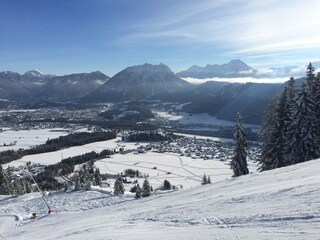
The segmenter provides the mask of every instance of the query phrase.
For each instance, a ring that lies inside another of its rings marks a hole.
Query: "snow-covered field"
[[[0,151],[11,150],[17,150],[21,148],[26,149],[31,147],[37,145],[45,143],[48,139],[57,138],[60,136],[64,136],[68,134],[68,130],[59,128],[55,128],[57,129],[41,129],[21,130],[17,131],[10,129],[4,129],[4,131],[0,132]]]
[[[200,185],[204,174],[211,177],[212,182],[220,181],[231,177],[232,173],[227,162],[222,162],[218,159],[203,160],[199,157],[195,159],[175,153],[163,152],[165,153],[158,153],[150,151],[140,154],[136,151],[125,154],[116,154],[109,158],[105,158],[94,163],[99,168],[101,173],[118,174],[122,172],[126,169],[130,169],[139,170],[141,173],[149,176],[149,180],[153,187],[157,188],[163,185],[164,180],[168,180],[173,185],[185,188],[194,187]],[[52,152],[24,156],[23,158],[11,162],[2,166],[5,168],[12,166],[16,167],[23,166],[28,162],[37,163],[44,165],[48,165],[58,163],[64,158],[72,157],[93,151],[100,152],[105,149],[118,149],[123,146],[127,150],[137,150],[138,147],[147,145],[147,142],[137,144],[135,143],[123,142],[119,137],[115,139],[87,144],[85,145],[72,147]],[[249,162],[249,167],[251,171],[256,171],[257,166],[254,162]],[[197,136],[197,139],[208,139],[219,141],[221,140],[217,138],[208,138]],[[142,185],[143,178],[140,178],[140,184]],[[189,135],[187,136],[194,138],[195,136]]]
[[[135,200],[131,197],[113,197],[106,191],[98,191],[63,193],[56,193],[48,196],[48,200],[53,206],[55,213],[35,221],[17,221],[15,215],[21,216],[26,215],[32,211],[43,213],[45,208],[38,193],[33,193],[18,197],[0,196],[0,234],[6,239],[31,239],[35,240],[68,239],[165,239],[276,239],[319,239],[320,219],[320,194],[319,181],[320,159],[278,169],[272,171],[252,174],[233,179],[229,179],[196,188],[186,189],[166,194],[156,194],[151,197]]]
[[[211,177],[211,181],[215,182],[223,180],[231,176],[232,174],[230,166],[223,162],[216,160],[211,160],[193,159],[189,157],[179,156],[178,154],[164,153],[155,153],[150,152],[142,154],[137,154],[133,153],[122,155],[121,154],[113,155],[112,158],[107,158],[96,162],[95,165],[99,168],[101,173],[110,173],[117,174],[121,172],[125,169],[131,169],[138,170],[142,173],[149,175],[148,179],[153,187],[156,188],[163,186],[164,180],[167,180],[176,186],[181,185],[185,188],[195,187],[201,184],[204,173]],[[140,186],[142,184],[143,178],[141,180]]]
[[[193,115],[184,112],[174,113],[174,114],[164,111],[154,111],[157,115],[168,120],[172,121],[176,121],[181,124],[200,124],[214,126],[229,127],[233,127],[235,126],[235,122],[219,119],[206,113],[198,114],[191,114]],[[246,127],[251,128],[254,132],[256,129],[256,131],[260,129],[259,125],[245,124]],[[210,129],[213,130],[215,129]]]
[[[30,155],[25,156],[18,160],[16,160],[4,165],[5,168],[9,166],[13,166],[17,167],[21,165],[25,165],[27,162],[38,163],[45,165],[54,164],[60,162],[63,158],[67,158],[87,153],[92,151],[99,152],[105,149],[113,149],[118,148],[122,145],[119,144],[120,137],[116,139],[108,140],[104,141],[96,142],[80,146],[72,147],[57,151],[45,153]],[[136,148],[134,143],[126,143],[126,149]]]

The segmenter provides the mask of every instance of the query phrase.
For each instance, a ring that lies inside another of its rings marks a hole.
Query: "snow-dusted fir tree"
[[[168,180],[164,180],[164,189],[169,190],[171,190],[171,186],[172,187],[170,182]]]
[[[275,111],[274,118],[275,123],[270,133],[271,137],[271,144],[272,148],[269,149],[271,158],[271,162],[269,162],[269,168],[272,169],[279,168],[285,166],[285,151],[286,137],[288,130],[287,124],[289,120],[289,116],[287,111],[288,105],[287,100],[288,94],[287,92],[288,90],[286,86],[280,97],[277,103]]]
[[[243,125],[242,119],[240,114],[238,112],[236,120],[236,128],[234,136],[235,144],[233,157],[231,163],[231,169],[233,170],[234,174],[233,176],[235,177],[248,174],[249,172],[247,165],[247,149],[246,136],[246,132]]]
[[[285,147],[285,151],[284,149],[285,155],[285,165],[290,165],[294,160],[291,158],[293,157],[292,153],[292,149],[290,145],[290,143],[295,136],[295,134],[296,130],[294,125],[295,119],[295,110],[297,107],[297,89],[295,85],[295,81],[293,77],[291,77],[287,85],[287,98],[286,119],[286,123],[285,121],[286,126]]]
[[[82,187],[81,184],[79,176],[76,176],[75,183],[74,191],[75,189],[75,191],[79,191],[81,188]]]
[[[259,169],[263,171],[273,169],[273,155],[274,143],[273,139],[274,135],[273,133],[275,128],[277,124],[276,119],[276,114],[277,98],[273,97],[268,105],[262,124],[261,130],[258,135],[259,139],[262,143],[261,150],[261,155],[259,161],[259,165],[260,165]]]
[[[315,96],[316,88],[316,80],[315,71],[314,67],[313,67],[311,62],[310,62],[307,67],[306,74],[306,80],[308,84],[309,88],[311,92],[311,94]]]
[[[211,179],[209,175],[207,178],[207,183],[210,184],[211,184]]]
[[[94,173],[94,177],[95,183],[98,187],[99,186],[102,184],[102,180],[99,168],[97,168]]]
[[[318,133],[318,120],[316,114],[316,110],[315,97],[312,92],[312,81],[308,77],[313,75],[307,72],[307,78],[303,83],[301,89],[298,93],[295,107],[293,110],[293,121],[290,135],[293,136],[289,140],[288,146],[291,150],[288,156],[289,161],[290,160],[289,164],[293,164],[313,159],[319,157],[319,147],[320,145]]]
[[[315,95],[317,107],[319,107],[318,103],[319,105],[320,103],[320,72],[318,72],[316,78],[315,83],[316,93],[316,97]]]
[[[121,178],[119,178],[115,181],[114,186],[114,195],[123,195],[124,193],[124,186]]]
[[[150,184],[148,180],[146,178],[143,183],[142,190],[142,197],[147,197],[151,195],[151,189],[152,189]]]
[[[13,182],[14,194],[16,195],[20,195],[25,194],[23,186],[21,181],[19,180],[14,180]]]
[[[24,192],[27,193],[31,193],[32,191],[32,187],[29,181],[25,180],[24,182],[23,180]]]
[[[206,174],[204,174],[202,180],[202,185],[204,185],[208,183],[208,180]]]
[[[315,98],[316,110],[316,114],[318,122],[318,131],[317,135],[318,135],[320,139],[320,72],[318,72],[315,82]]]
[[[140,186],[139,183],[136,185],[136,190],[135,197],[137,198],[141,198],[142,194],[142,191]]]
[[[12,182],[6,170],[2,168],[1,164],[0,167],[0,195],[11,195],[15,194],[15,190]]]
[[[268,107],[262,126],[262,128],[259,134],[259,138],[262,143],[261,151],[260,164],[260,171],[269,170],[289,165],[288,160],[288,152],[292,149],[288,147],[288,141],[291,137],[289,134],[292,128],[293,116],[293,109],[295,105],[296,95],[296,91],[294,83],[294,79],[295,78],[291,77],[287,85],[278,99],[272,99]]]

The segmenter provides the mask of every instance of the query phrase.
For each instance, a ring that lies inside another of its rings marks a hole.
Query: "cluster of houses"
[[[150,151],[158,153],[174,153],[183,156],[189,157],[195,159],[204,159],[202,160],[216,159],[222,161],[230,161],[232,157],[233,153],[233,147],[234,147],[232,142],[225,142],[215,141],[211,139],[207,139],[192,137],[188,137],[182,136],[173,141],[167,141],[150,143],[146,145],[139,145],[137,142],[137,146],[136,150],[127,150],[124,148],[120,148],[120,153],[125,154],[130,152],[143,153]],[[249,150],[248,154],[251,161],[255,161],[258,157],[259,153],[258,148],[254,147]]]
[[[15,180],[29,178],[31,174],[32,175],[36,175],[45,171],[45,166],[38,163],[33,163],[29,162],[25,165],[16,167],[10,166],[6,169],[12,180],[13,179],[17,179]]]

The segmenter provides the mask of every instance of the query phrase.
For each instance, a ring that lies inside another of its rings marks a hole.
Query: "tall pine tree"
[[[248,147],[246,141],[246,132],[243,126],[242,118],[241,117],[239,113],[237,114],[236,125],[236,130],[234,135],[235,145],[234,150],[234,154],[231,163],[231,169],[233,170],[234,174],[233,176],[235,177],[248,174],[249,172],[247,165],[247,151]]]
[[[142,191],[140,187],[139,182],[136,186],[136,190],[135,197],[137,198],[141,198],[142,194]]]
[[[276,97],[273,97],[270,102],[266,111],[262,125],[261,130],[258,135],[259,139],[262,143],[261,150],[261,155],[259,161],[259,165],[260,165],[259,169],[263,171],[265,170],[269,170],[273,168],[273,156],[274,142],[273,138],[274,136],[273,132],[276,127],[276,116],[275,118],[276,113],[277,99]]]
[[[316,115],[316,111],[315,96],[312,91],[313,86],[313,82],[311,78],[309,78],[313,75],[309,72],[312,70],[307,70],[307,77],[304,81],[301,89],[298,93],[295,107],[293,110],[293,119],[291,131],[291,138],[288,143],[288,147],[292,150],[291,151],[288,156],[289,164],[293,164],[313,159],[319,157],[319,143],[320,145],[318,134],[318,120]]]
[[[123,195],[124,193],[124,186],[121,178],[119,178],[115,181],[114,186],[114,195]]]
[[[318,72],[315,82],[315,97],[316,113],[317,123],[318,127],[317,128],[318,130],[317,135],[319,139],[320,137],[320,72]]]
[[[16,192],[13,184],[6,170],[2,168],[1,164],[0,167],[0,195],[12,195],[16,194]]]
[[[146,178],[143,183],[142,190],[142,197],[149,197],[151,194],[151,189],[152,189],[150,184],[148,180]]]
[[[294,160],[293,150],[291,146],[290,147],[290,143],[295,136],[296,129],[294,124],[295,120],[295,110],[297,107],[297,100],[296,102],[297,96],[297,89],[295,85],[295,81],[293,77],[292,76],[288,82],[287,89],[287,98],[286,119],[286,127],[287,131],[286,131],[284,151],[285,153],[285,165],[291,165]]]
[[[311,62],[310,62],[307,67],[306,74],[306,80],[310,89],[311,93],[311,94],[315,96],[316,92],[316,79],[314,71],[315,73],[315,71],[314,67],[313,67]]]

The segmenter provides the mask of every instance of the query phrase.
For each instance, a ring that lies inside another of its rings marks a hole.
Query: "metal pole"
[[[48,203],[45,198],[45,196],[43,192],[40,188],[36,181],[35,180],[32,175],[29,171],[30,170],[26,169],[29,175],[33,181],[36,185],[37,189],[38,189],[42,196],[42,198],[44,202],[48,209],[48,213],[51,213],[51,209]]]

